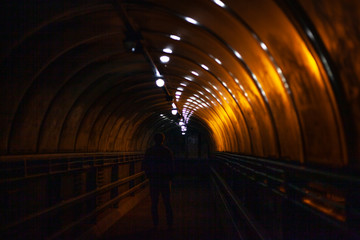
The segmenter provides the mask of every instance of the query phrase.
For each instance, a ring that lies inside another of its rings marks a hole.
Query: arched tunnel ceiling
[[[359,28],[360,2],[355,0],[337,1],[302,0],[297,1],[277,0],[236,1],[202,0],[163,1],[155,0],[121,1],[23,1],[2,2],[1,95],[0,153],[4,154],[111,151],[131,151],[144,150],[155,131],[181,127],[176,122],[183,116],[189,129],[198,127],[210,134],[215,150],[296,161],[302,163],[324,164],[334,166],[356,165],[360,155],[359,61],[360,51]],[[158,74],[165,80],[165,88],[159,88],[154,84]],[[181,116],[173,117],[170,112],[174,101]],[[164,55],[171,57],[169,63],[162,63],[159,58]],[[134,52],[128,43],[137,43]],[[165,47],[171,49],[171,53],[164,52]]]

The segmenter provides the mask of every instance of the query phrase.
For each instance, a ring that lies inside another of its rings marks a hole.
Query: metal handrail
[[[141,183],[136,185],[130,189],[128,191],[124,192],[118,196],[97,208],[95,210],[76,221],[66,226],[59,231],[49,237],[48,239],[55,239],[59,237],[77,226],[82,223],[90,219],[91,219],[97,215],[105,209],[115,204],[125,197],[131,194],[147,184],[149,180],[145,180]]]
[[[103,193],[110,191],[110,190],[130,181],[145,175],[144,171],[131,176],[127,177],[103,186],[92,191],[73,198],[69,199],[51,207],[45,209],[33,214],[27,216],[15,222],[9,224],[5,226],[0,229],[1,232],[6,231],[17,226],[24,224],[27,222],[32,221],[38,218],[45,217],[54,213],[70,207],[94,197]]]
[[[297,163],[296,162],[292,163],[288,163],[257,157],[241,155],[230,153],[222,152],[218,152],[214,155],[219,156],[225,156],[234,158],[239,161],[245,161],[250,164],[261,164],[262,166],[275,167],[288,170],[305,173],[329,180],[335,183],[342,181],[348,184],[348,183],[360,185],[360,179],[358,175],[345,172],[345,170],[342,171],[336,168],[336,172],[332,169],[326,169],[326,171],[321,169],[308,167]]]
[[[0,183],[8,183],[14,181],[18,181],[33,178],[56,174],[66,173],[76,171],[87,169],[92,167],[96,167],[101,165],[105,166],[109,166],[117,164],[124,164],[132,162],[138,162],[142,160],[143,156],[143,152],[116,152],[114,153],[91,153],[51,154],[28,155],[6,156],[0,156],[0,164],[4,165],[4,168],[0,168]],[[15,163],[22,163],[22,167],[6,167],[6,165],[12,166],[17,164]],[[34,170],[44,168],[44,170],[40,173],[32,173]],[[136,159],[124,161],[123,157],[134,157]],[[42,161],[47,163],[35,165],[34,164]],[[72,161],[75,157],[80,160]],[[120,157],[123,161],[118,161]],[[16,174],[17,172],[21,172],[21,174]],[[87,158],[92,157],[92,160]],[[61,170],[55,170],[57,169],[63,169]]]
[[[324,198],[320,196],[310,192],[307,192],[301,188],[293,184],[289,183],[286,184],[286,185],[288,189],[292,189],[292,190],[302,194],[305,195],[312,197],[314,199],[320,200],[321,201],[325,203],[329,206],[335,207],[338,208],[343,208],[344,206],[336,202],[331,201],[326,198]],[[245,169],[254,173],[258,175],[260,175],[267,178],[282,184],[285,184],[285,180],[277,178],[265,173],[263,173],[259,171],[254,171],[253,169],[239,165],[239,164],[232,162],[226,159],[223,159],[223,161],[227,162],[231,162],[231,164],[234,164],[241,168]],[[275,192],[282,196],[285,196],[284,193],[275,190]],[[242,172],[239,173],[243,174]]]
[[[39,159],[45,158],[43,159],[54,158],[63,158],[67,157],[86,156],[102,156],[109,155],[114,156],[119,155],[117,156],[124,155],[134,155],[143,154],[143,152],[139,151],[127,151],[129,152],[123,151],[125,152],[91,152],[65,153],[61,153],[41,154],[32,154],[12,155],[0,155],[0,162],[5,160],[13,160],[20,159],[20,160],[25,158],[30,159]]]
[[[8,171],[9,174],[0,180],[0,184],[9,184],[21,180],[29,180],[29,178],[46,177],[56,174],[67,174],[76,171],[82,172],[87,171],[91,168],[107,167],[111,167],[115,165],[129,164],[142,161],[143,157],[143,152],[117,152],[115,153],[92,153],[82,154],[78,153],[74,154],[51,154],[33,155],[11,156],[7,157],[1,156],[0,162],[5,168],[2,172]],[[115,197],[98,207],[93,211],[85,216],[92,216],[108,206],[117,202],[122,198],[135,191],[148,182],[144,177],[144,172],[139,172],[132,175],[115,181],[103,186],[97,188],[93,190],[51,206],[16,220],[4,226],[0,226],[0,232],[2,236],[10,233],[17,227],[25,225],[38,219],[45,219],[50,216],[81,203],[95,198],[100,195],[113,190],[122,185],[135,180],[141,178],[143,181],[125,192]],[[12,170],[19,170],[18,166],[15,168],[12,167],[13,162],[22,163],[20,170],[24,172],[22,176],[16,173],[12,175]],[[80,220],[75,219],[75,221],[64,227],[64,230],[75,223],[80,223]],[[36,171],[32,167],[38,168],[43,172]]]
[[[213,177],[215,178],[214,181],[215,184],[221,186],[222,190],[225,191],[226,196],[228,200],[232,200],[231,201],[236,207],[238,211],[246,221],[246,222],[259,239],[263,240],[268,239],[265,232],[260,225],[253,220],[253,219],[245,209],[236,195],[231,189],[226,182],[213,167],[210,167],[212,174]],[[241,239],[243,238],[240,233],[240,232],[237,227],[238,226],[234,226],[239,234],[239,238]]]
[[[342,171],[336,172],[328,172],[322,169],[317,169],[304,166],[288,164],[271,160],[228,153],[216,153],[216,158],[220,160],[220,162],[224,163],[230,168],[238,172],[253,181],[259,184],[269,188],[274,192],[306,210],[318,216],[342,230],[351,231],[345,222],[341,221],[333,216],[329,215],[315,209],[302,201],[302,197],[306,197],[312,199],[320,201],[328,206],[345,212],[345,205],[327,198],[321,195],[304,188],[304,183],[308,183],[313,181],[344,191],[344,193],[360,186],[360,177],[353,175],[346,175],[346,173]],[[282,185],[286,191],[284,192],[276,188]],[[263,179],[272,180],[272,183],[264,183]],[[360,210],[353,209],[358,215]],[[302,179],[299,184],[296,179]]]

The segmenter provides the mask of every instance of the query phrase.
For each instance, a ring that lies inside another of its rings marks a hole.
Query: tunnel
[[[1,239],[135,239],[128,235],[124,237],[113,231],[132,230],[137,239],[147,239],[130,222],[148,224],[151,218],[150,209],[140,210],[149,200],[149,181],[142,167],[145,152],[153,143],[154,134],[161,132],[165,134],[165,143],[174,153],[176,178],[173,184],[175,208],[175,228],[173,232],[155,233],[161,239],[360,239],[360,2],[355,0],[102,0],[71,1],[67,0],[13,0],[1,2],[0,105],[0,181]],[[208,206],[215,212],[212,216],[206,208],[195,222],[195,213],[203,208],[195,206]],[[133,211],[142,211],[144,220],[134,217]],[[182,222],[183,228],[177,227],[176,222]],[[179,218],[186,216],[189,223]]]

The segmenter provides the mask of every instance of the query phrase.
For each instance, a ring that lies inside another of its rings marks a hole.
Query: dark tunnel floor
[[[189,176],[181,176],[174,180],[172,191],[172,203],[174,214],[174,225],[171,230],[167,230],[164,207],[161,200],[159,203],[159,214],[160,222],[158,230],[152,230],[152,225],[150,209],[151,202],[149,196],[121,219],[103,235],[103,239],[184,239],[202,239],[206,240],[217,239],[223,239],[222,234],[221,222],[217,216],[215,202],[211,192],[209,182],[207,177]]]

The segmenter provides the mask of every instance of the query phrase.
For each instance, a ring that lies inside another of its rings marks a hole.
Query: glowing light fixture
[[[164,55],[165,56],[161,56],[160,59],[160,60],[162,63],[166,63],[169,62],[170,58],[169,57]]]
[[[226,6],[222,1],[218,0],[213,0],[213,2],[219,6],[224,8]]]
[[[165,84],[164,80],[160,78],[156,80],[156,85],[159,87],[163,87]]]
[[[175,103],[172,103],[172,106],[175,110],[176,108],[176,107]]]
[[[181,40],[181,38],[179,36],[175,35],[170,35],[170,38],[174,40],[178,40],[177,41]]]
[[[215,58],[214,60],[219,64],[221,65],[222,63],[219,59]]]
[[[261,42],[260,44],[263,49],[266,50],[268,49],[265,43]]]
[[[168,48],[164,48],[163,51],[163,52],[171,54],[172,53],[172,49]]]
[[[186,87],[188,85],[185,83],[180,83],[180,85]]]
[[[202,64],[201,63],[201,67],[208,71],[209,69],[206,65]]]
[[[183,91],[184,89],[180,87],[178,87],[177,90],[179,91]]]
[[[307,35],[312,39],[315,39],[313,34],[310,29],[307,28],[306,31]]]
[[[182,135],[185,135],[185,132],[182,132]]]
[[[185,80],[192,81],[193,79],[194,78],[187,76],[183,78],[187,79]]]
[[[240,59],[242,59],[242,57],[240,53],[234,50],[234,53],[236,56],[237,57]]]
[[[177,109],[172,109],[171,113],[173,114],[171,115],[176,115],[178,113]]]
[[[199,75],[196,71],[191,71],[192,74],[196,76],[200,76]]]
[[[198,24],[198,22],[194,19],[189,17],[185,17],[185,20],[190,23],[194,24]]]

